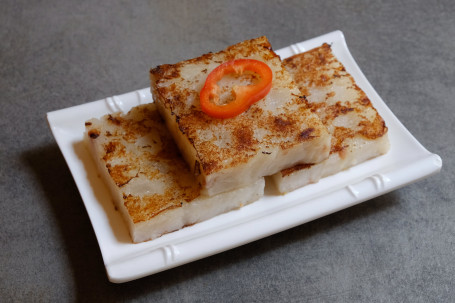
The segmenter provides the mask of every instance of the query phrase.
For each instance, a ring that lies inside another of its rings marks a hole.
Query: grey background
[[[454,114],[455,110],[455,1],[230,1],[48,1],[2,1],[0,13],[0,266],[0,301],[87,302],[113,301],[158,302],[228,301],[237,302],[370,302],[451,302],[455,296]],[[443,171],[439,174],[351,208],[224,253],[132,282],[117,285],[108,282],[99,249],[90,222],[70,173],[47,125],[46,112],[148,87],[148,68],[165,63],[173,63],[250,38],[266,34],[276,49],[338,29],[343,31],[352,54],[369,80],[394,113],[424,146],[443,157]]]

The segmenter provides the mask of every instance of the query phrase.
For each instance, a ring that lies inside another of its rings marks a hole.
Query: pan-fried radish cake
[[[369,159],[386,153],[389,149],[388,130],[383,119],[378,113],[365,93],[356,85],[355,81],[333,54],[331,48],[327,43],[319,47],[283,60],[283,64],[293,77],[301,91],[304,101],[303,107],[317,114],[326,126],[332,136],[330,155],[328,159],[314,164],[303,164],[289,167],[274,175],[273,178],[280,192],[285,193],[311,183],[315,183],[321,178],[334,174]]]
[[[244,186],[264,176],[273,174],[285,168],[302,163],[317,163],[327,158],[330,151],[330,135],[318,116],[306,107],[299,90],[275,53],[266,37],[260,37],[233,45],[220,52],[206,54],[196,58],[174,64],[162,65],[150,70],[150,74],[152,94],[165,121],[191,170],[197,177],[206,195],[212,195]],[[231,115],[232,111],[240,109],[235,115]],[[246,108],[240,108],[242,104],[247,104]],[[247,95],[255,97],[248,100]]]
[[[128,226],[133,242],[140,242],[156,238],[163,234],[177,230],[185,226],[208,219],[217,215],[235,209],[259,199],[263,195],[264,187],[264,180],[260,178],[245,187],[210,197],[201,195],[201,189],[200,185],[181,157],[176,146],[156,108],[154,103],[134,107],[128,114],[115,113],[107,115],[99,119],[92,119],[86,122],[86,138],[93,157],[105,182],[110,189],[117,209],[121,212]]]

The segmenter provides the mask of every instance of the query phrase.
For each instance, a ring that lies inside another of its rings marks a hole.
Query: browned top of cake
[[[384,121],[373,106],[369,98],[333,54],[331,48],[327,43],[319,47],[283,60],[283,64],[293,77],[304,97],[304,107],[317,114],[332,135],[331,148],[331,153],[342,153],[344,149],[349,147],[349,140],[357,136],[370,140],[374,140],[386,134],[388,130]],[[300,165],[282,171],[283,176],[289,174],[296,170],[307,169],[309,165]]]
[[[156,108],[156,104],[148,104],[133,108],[128,114],[124,115],[118,113],[105,116],[100,119],[92,119],[86,122],[86,128],[92,144],[96,144],[96,149],[100,160],[105,166],[118,191],[122,194],[124,204],[133,222],[136,223],[149,220],[164,211],[182,206],[182,202],[189,202],[200,195],[200,187],[182,159]]]
[[[258,154],[271,154],[278,149],[286,150],[306,142],[329,137],[327,131],[317,116],[305,107],[305,102],[289,74],[283,67],[279,58],[273,51],[266,37],[260,37],[239,43],[217,53],[209,53],[197,58],[170,65],[162,65],[155,68],[150,71],[152,91],[155,97],[155,102],[159,103],[175,117],[178,128],[187,138],[196,151],[197,157],[196,164],[189,163],[197,170],[199,165],[206,175],[235,167],[246,163]],[[253,105],[245,112],[233,118],[227,119],[218,119],[210,117],[201,111],[199,101],[199,93],[208,74],[218,65],[225,62],[237,58],[249,58],[263,61],[272,69],[273,75],[272,89],[266,97]]]

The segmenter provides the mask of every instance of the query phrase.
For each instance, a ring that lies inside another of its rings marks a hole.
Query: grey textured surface
[[[0,194],[0,302],[48,301],[59,302],[71,301],[200,302],[208,301],[257,302],[452,302],[455,295],[455,193],[454,189],[455,101],[455,1],[445,1],[171,1],[56,1],[2,1],[0,13]],[[147,87],[149,68],[162,63],[173,63],[253,37],[267,34],[275,50],[337,29],[343,30],[352,54],[369,80],[396,115],[423,145],[443,158],[443,171],[439,174],[354,207],[224,253],[129,283],[117,285],[108,282],[99,250],[90,222],[70,173],[48,128],[45,117],[47,112]]]

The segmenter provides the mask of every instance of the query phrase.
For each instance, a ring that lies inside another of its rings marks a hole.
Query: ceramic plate
[[[116,283],[125,282],[146,276],[221,252],[290,228],[354,205],[401,187],[437,172],[442,168],[442,162],[439,156],[428,151],[413,137],[394,115],[375,91],[356,64],[348,49],[342,32],[336,31],[316,38],[292,45],[276,52],[283,58],[320,46],[324,42],[332,45],[333,52],[368,96],[388,126],[391,149],[386,155],[378,157],[285,195],[280,195],[273,191],[273,186],[266,186],[265,196],[258,201],[242,208],[163,236],[158,239],[138,244],[132,243],[127,227],[120,214],[115,210],[109,192],[99,177],[91,158],[83,143],[84,123],[88,119],[119,111],[126,112],[134,106],[153,101],[149,88],[144,89],[69,108],[48,113],[47,117],[52,132],[73,176],[81,195],[94,229],[101,251],[109,280]]]

